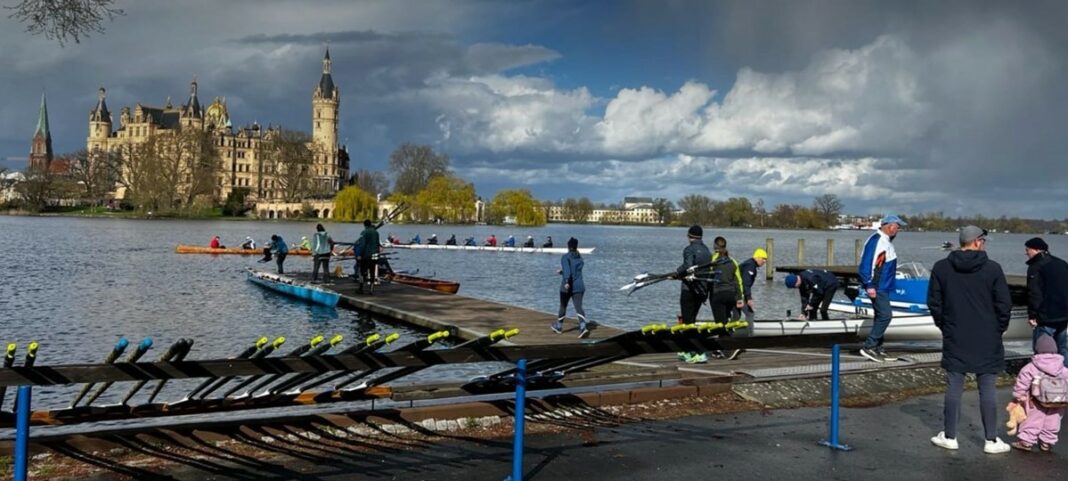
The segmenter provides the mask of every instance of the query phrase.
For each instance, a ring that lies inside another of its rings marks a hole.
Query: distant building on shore
[[[48,119],[46,98],[43,93],[39,110],[39,116],[36,128],[31,143],[31,149],[28,161],[28,167],[32,170],[46,170],[50,168],[54,157]]]
[[[584,222],[591,223],[620,224],[657,224],[661,223],[660,215],[654,207],[654,199],[646,197],[624,197],[621,208],[609,208],[593,209]],[[575,222],[563,205],[551,205],[546,208],[548,222]]]
[[[92,159],[94,153],[114,152],[130,156],[134,147],[157,135],[175,135],[180,129],[191,128],[209,132],[218,150],[221,162],[217,172],[216,198],[222,199],[238,188],[245,190],[249,199],[267,201],[280,199],[280,189],[275,175],[276,169],[265,150],[268,141],[280,132],[278,128],[263,128],[256,123],[234,130],[225,100],[217,97],[204,109],[198,99],[198,84],[194,79],[191,83],[189,99],[185,104],[175,107],[168,98],[163,107],[152,107],[137,102],[133,108],[125,107],[120,110],[118,129],[113,129],[112,117],[106,103],[106,90],[101,86],[97,104],[89,116],[89,130],[86,147]],[[337,145],[337,127],[340,99],[340,93],[331,76],[331,61],[328,49],[324,55],[322,75],[312,94],[312,126],[311,145],[315,158],[311,168],[315,190],[332,195],[341,188],[348,176],[349,158],[344,146]],[[115,197],[122,198],[125,192],[119,187]]]

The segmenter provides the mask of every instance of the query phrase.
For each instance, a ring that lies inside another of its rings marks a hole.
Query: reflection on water
[[[159,221],[0,216],[0,258],[5,259],[0,281],[0,342],[17,341],[21,348],[32,339],[42,342],[38,363],[98,362],[121,335],[133,341],[150,335],[158,344],[145,359],[156,359],[164,346],[183,336],[197,340],[190,358],[229,357],[259,336],[284,336],[291,340],[286,349],[317,335],[344,334],[346,346],[378,330],[402,332],[405,342],[419,334],[415,331],[382,323],[350,310],[323,308],[277,296],[245,281],[245,268],[258,265],[253,257],[174,254],[175,244],[206,244],[212,235],[220,235],[225,244],[235,244],[248,235],[263,243],[272,233],[294,242],[314,231],[313,222]],[[673,320],[678,310],[679,284],[664,282],[627,296],[617,290],[639,272],[667,272],[678,266],[686,241],[684,228],[624,227],[556,224],[532,229],[509,226],[430,226],[388,225],[382,230],[406,239],[416,234],[484,238],[493,232],[499,238],[551,235],[561,245],[572,235],[597,251],[586,257],[586,309],[592,320],[623,329],[634,329],[648,322]],[[461,295],[498,301],[553,313],[557,306],[559,255],[396,250],[395,269],[419,269],[422,274],[461,281]],[[780,266],[796,262],[796,239],[806,238],[808,263],[825,263],[825,239],[836,240],[834,264],[854,263],[854,241],[867,238],[869,231],[782,231],[705,228],[707,238],[726,236],[733,256],[742,261],[768,238],[775,238],[775,263]],[[955,234],[902,232],[895,242],[901,261],[920,261],[929,267],[947,254],[937,247],[944,241],[956,242]],[[780,279],[766,283],[761,275],[754,288],[759,318],[779,318],[799,303],[796,291],[787,291]],[[1029,235],[993,234],[986,247],[1009,273],[1025,273],[1023,243]],[[325,224],[336,240],[354,241],[362,225]],[[311,270],[309,258],[289,257],[286,268],[293,272]],[[1068,252],[1066,236],[1047,236],[1054,254]],[[464,376],[438,369],[427,376]],[[706,306],[701,317],[711,317]]]

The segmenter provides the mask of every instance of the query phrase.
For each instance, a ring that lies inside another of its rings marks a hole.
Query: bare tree
[[[11,11],[10,17],[26,25],[26,31],[34,35],[42,34],[48,39],[58,41],[61,46],[71,40],[78,44],[83,37],[87,37],[92,33],[104,33],[104,23],[124,14],[123,10],[114,7],[115,0],[22,0],[14,6],[4,6]]]
[[[434,175],[447,175],[449,171],[449,159],[447,155],[435,153],[431,147],[411,144],[406,143],[397,148],[390,156],[390,168],[395,178],[394,190],[407,195],[414,195],[423,189]]]
[[[374,196],[381,193],[385,198],[388,194],[389,186],[389,180],[383,172],[375,171],[371,171],[364,169],[359,169],[354,176],[354,184],[362,190]]]
[[[825,194],[814,199],[813,209],[822,217],[825,223],[832,225],[836,223],[839,215],[845,207],[836,194]]]
[[[662,198],[656,198],[653,203],[653,208],[657,213],[658,219],[658,223],[662,224],[667,224],[671,223],[674,209],[674,204],[669,200]]]
[[[91,153],[83,148],[69,155],[70,165],[70,175],[73,181],[77,182],[81,188],[81,195],[95,205],[99,205],[110,192],[114,191],[120,175],[121,155],[117,152],[95,152]]]
[[[301,200],[308,196],[313,190],[313,174],[312,169],[315,156],[315,151],[310,147],[311,139],[306,133],[288,130],[281,130],[272,136],[265,147],[270,166],[268,174],[273,175],[277,189],[283,200],[290,202]]]
[[[218,181],[216,176],[221,163],[221,157],[210,133],[199,129],[191,128],[182,128],[176,133],[170,154],[175,157],[172,161],[178,165],[181,172],[183,197],[185,206],[192,206],[197,196],[212,196],[215,192]]]
[[[70,183],[47,167],[34,167],[24,172],[25,178],[15,185],[15,190],[19,196],[22,207],[28,210],[35,212],[45,209],[53,200],[64,196]]]

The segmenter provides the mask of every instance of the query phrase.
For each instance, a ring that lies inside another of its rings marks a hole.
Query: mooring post
[[[797,244],[797,266],[804,266],[805,246],[805,239],[798,239]]]
[[[17,392],[16,435],[14,469],[14,481],[26,481],[28,470],[28,448],[31,393],[31,386],[20,386]]]
[[[516,375],[516,395],[514,419],[513,466],[511,476],[505,478],[505,481],[522,481],[523,477],[523,458],[525,411],[526,371],[527,363],[526,359],[519,359],[517,363]]]
[[[831,266],[835,265],[834,262],[834,238],[830,238],[826,240],[827,248],[827,258],[826,265]]]
[[[840,360],[840,344],[835,344],[832,349],[831,397],[831,410],[829,426],[829,434],[828,439],[820,442],[821,445],[837,450],[848,451],[853,450],[850,446],[839,443],[838,435],[839,433],[839,394]]]
[[[765,268],[766,280],[770,281],[774,279],[774,239],[770,238],[766,238],[766,251],[768,255],[766,266]]]

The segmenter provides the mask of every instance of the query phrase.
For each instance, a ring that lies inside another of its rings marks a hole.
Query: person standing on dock
[[[821,320],[829,320],[828,309],[839,286],[838,278],[833,274],[825,270],[808,269],[796,274],[788,274],[784,279],[787,288],[799,288],[802,304],[802,314],[798,315],[798,320],[815,320],[818,309]]]
[[[738,263],[729,255],[726,238],[719,236],[714,239],[714,252],[711,256],[713,276],[712,286],[709,295],[709,303],[713,312],[714,321],[725,326],[732,320],[732,314],[744,307],[744,287]],[[713,351],[713,356],[717,358],[727,357],[732,360],[737,358],[743,350],[737,348],[726,357],[722,351]],[[721,337],[729,336],[730,331],[725,330]]]
[[[901,227],[908,226],[898,215],[888,215],[880,220],[880,228],[866,241],[858,270],[861,287],[871,300],[874,312],[873,326],[859,353],[874,362],[896,361],[897,358],[890,356],[882,347],[884,334],[892,319],[892,310],[888,294],[893,291],[895,285],[897,258],[893,242]]]
[[[359,263],[362,281],[357,291],[363,294],[363,288],[364,284],[375,282],[374,275],[374,270],[377,260],[374,256],[379,253],[381,248],[380,243],[380,236],[370,220],[366,219],[363,224],[364,228],[360,235],[358,242],[359,250],[353,254],[359,257]]]
[[[1033,343],[1037,343],[1038,338],[1043,334],[1050,336],[1056,342],[1057,350],[1065,359],[1065,364],[1068,368],[1068,337],[1065,332],[1068,327],[1068,263],[1061,259],[1050,254],[1048,244],[1041,237],[1035,237],[1025,242],[1025,252],[1028,258],[1027,263],[1028,320],[1033,329]]]
[[[317,224],[316,228],[316,232],[313,236],[312,241],[313,269],[312,278],[312,282],[318,282],[318,273],[321,265],[323,269],[323,282],[329,281],[329,261],[334,244],[333,240],[326,231],[322,224]]]
[[[754,308],[754,301],[752,295],[752,289],[756,276],[757,271],[766,264],[767,258],[767,252],[762,248],[757,248],[754,252],[751,258],[743,262],[739,266],[740,274],[742,278],[743,295],[745,304],[739,311],[732,314],[732,318],[741,318],[743,314],[748,325],[745,332],[747,336],[751,336],[753,331],[753,324],[755,315]]]
[[[687,279],[689,268],[706,264],[711,258],[711,254],[708,248],[702,241],[703,229],[700,225],[692,225],[687,232],[688,243],[683,252],[683,263],[676,269],[676,278],[681,279],[680,307],[682,324],[695,324],[700,308],[709,297],[710,287],[707,283],[699,274],[707,276],[708,272],[697,273],[696,279]],[[691,352],[678,352],[679,359],[691,363],[702,363],[707,362],[707,355],[703,353]]]
[[[563,332],[563,325],[569,300],[573,300],[575,310],[579,323],[579,338],[586,338],[591,334],[582,304],[583,297],[585,290],[583,276],[584,262],[578,250],[578,240],[571,237],[568,242],[568,252],[561,257],[561,268],[557,271],[562,277],[560,289],[560,305],[558,313],[558,318],[549,328],[559,335]]]
[[[975,373],[978,383],[982,423],[985,436],[984,453],[993,454],[1008,452],[1011,448],[997,437],[997,417],[996,382],[998,374],[1005,371],[1004,347],[1002,337],[1009,325],[1012,303],[1007,283],[1001,266],[988,258],[985,249],[987,231],[970,225],[959,230],[960,250],[951,252],[948,257],[935,263],[931,273],[927,296],[927,303],[935,325],[941,330],[943,341],[941,366],[946,372],[947,386],[944,402],[944,430],[930,439],[937,446],[951,450],[958,450],[957,431],[961,399],[966,373]]]
[[[285,242],[280,236],[275,234],[271,236],[271,239],[264,251],[265,256],[260,262],[267,262],[274,258],[276,262],[278,274],[284,274],[283,264],[288,254],[289,249]]]

